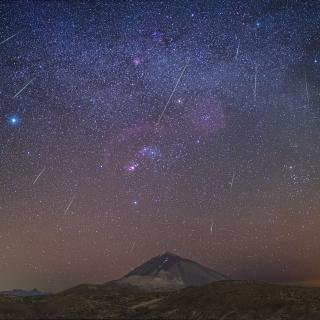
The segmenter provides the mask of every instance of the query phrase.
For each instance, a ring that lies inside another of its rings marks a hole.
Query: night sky
[[[0,290],[16,288],[38,288],[52,293],[80,283],[103,283],[121,276],[153,256],[169,251],[203,264],[232,278],[283,282],[320,280],[320,250],[320,5],[320,1],[270,1],[111,1],[1,1],[0,10]]]

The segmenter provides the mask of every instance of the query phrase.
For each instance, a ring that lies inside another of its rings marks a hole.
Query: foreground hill
[[[136,287],[114,282],[103,285],[81,285],[55,295],[36,297],[0,297],[0,319],[16,319],[20,318],[47,319],[85,319],[101,318],[108,319],[145,319],[149,318],[158,319],[203,319],[226,320],[285,320],[320,320],[320,288],[308,288],[284,286],[242,281],[221,281],[199,287],[191,287],[173,292],[145,292]]]

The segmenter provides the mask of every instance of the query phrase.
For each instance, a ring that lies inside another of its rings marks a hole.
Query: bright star
[[[9,124],[13,125],[17,125],[19,121],[18,117],[14,115],[12,117],[11,115],[8,119]]]

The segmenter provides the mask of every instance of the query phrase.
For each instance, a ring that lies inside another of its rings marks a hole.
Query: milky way
[[[320,2],[314,1],[178,1],[2,1],[0,5],[0,85],[0,131],[0,289],[31,288],[54,291],[85,282],[102,283],[121,276],[150,257],[168,251],[197,261],[231,277],[283,282],[320,280],[320,215],[320,156]]]

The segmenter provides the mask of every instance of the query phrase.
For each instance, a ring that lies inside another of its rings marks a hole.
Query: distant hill
[[[199,286],[210,283],[227,279],[227,277],[209,268],[202,266],[196,262],[178,256],[169,252],[164,253],[164,254],[154,257],[130,272],[118,281],[120,283],[133,285],[149,291],[168,291],[180,289],[190,286]]]
[[[23,297],[32,296],[37,296],[44,295],[46,294],[36,289],[33,289],[29,291],[28,290],[14,289],[15,290],[1,291],[0,290],[0,295],[13,296]]]

